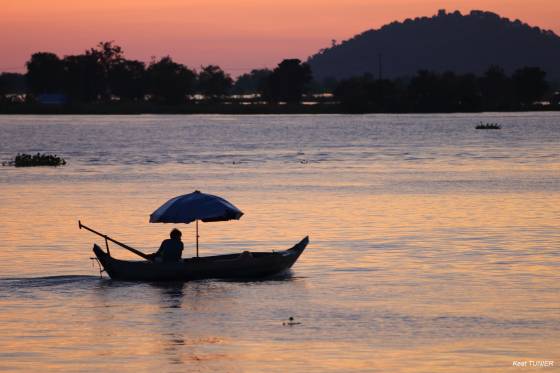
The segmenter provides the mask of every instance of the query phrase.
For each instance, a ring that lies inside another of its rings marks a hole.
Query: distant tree
[[[27,69],[27,80],[30,92],[33,94],[52,93],[60,93],[63,88],[63,81],[64,67],[63,63],[56,54],[45,52],[40,52],[32,55],[30,60],[26,63]]]
[[[546,72],[537,67],[525,67],[515,71],[512,77],[516,98],[523,105],[530,105],[543,98],[548,89],[548,85],[546,81]]]
[[[114,64],[116,64],[123,60],[123,51],[121,47],[114,44],[114,41],[108,41],[104,42],[99,42],[95,49],[94,47],[85,53],[89,54],[94,55],[98,58],[98,61],[105,71],[108,72]]]
[[[198,76],[198,92],[211,99],[217,99],[227,94],[233,85],[233,79],[218,66],[214,65],[209,65],[207,66],[203,66]]]
[[[330,92],[332,93],[338,84],[338,80],[336,78],[332,77],[327,77],[321,81],[321,86],[325,92]]]
[[[118,70],[118,66],[123,60],[123,55],[122,48],[110,42],[100,42],[96,47],[85,51],[83,54],[70,56],[66,56],[62,62],[63,68],[63,84],[64,90],[71,100],[75,101],[86,102],[96,101],[100,99],[109,99],[111,95],[110,78],[111,72],[114,68]]]
[[[26,77],[24,74],[14,73],[0,73],[0,95],[13,94],[22,94],[26,92]]]
[[[478,111],[482,110],[482,100],[478,78],[473,74],[465,74],[457,76],[456,81],[453,85],[456,93],[453,111],[467,112]]]
[[[441,102],[447,100],[439,85],[440,81],[439,76],[433,72],[425,70],[420,70],[411,80],[407,90],[408,96],[412,110],[416,112],[435,112],[440,111]]]
[[[64,67],[64,89],[70,100],[84,102],[90,102],[98,100],[105,92],[105,73],[102,67],[98,62],[98,58],[95,54],[89,53],[72,56],[66,56],[63,61]]]
[[[268,69],[255,69],[248,73],[244,74],[238,77],[233,87],[233,93],[238,94],[253,94],[262,93],[265,87],[266,82],[272,71]]]
[[[108,73],[109,90],[113,94],[124,100],[139,100],[143,99],[145,93],[146,73],[145,64],[141,61],[121,59],[111,64]]]
[[[473,74],[459,75],[452,72],[447,72],[440,74],[424,70],[419,72],[411,80],[408,86],[406,95],[408,103],[407,110],[417,112],[454,112],[463,111],[467,112],[480,110],[481,106],[481,97],[477,79]]]
[[[109,76],[114,67],[123,61],[123,51],[121,47],[114,44],[114,41],[106,41],[104,42],[100,42],[97,46],[86,51],[85,54],[96,60],[102,73],[101,80],[99,83],[102,88],[102,95],[105,100],[109,99],[112,94],[109,80]]]
[[[187,95],[193,93],[195,84],[196,74],[185,66],[174,62],[171,57],[167,56],[162,58],[158,61],[152,61],[147,70],[148,93],[152,95],[154,100],[168,104],[179,104],[185,102]]]
[[[334,90],[334,96],[339,102],[344,111],[354,113],[366,112],[370,110],[371,105],[370,86],[373,82],[373,78],[370,74],[366,74],[361,77],[356,77],[340,81]]]
[[[506,74],[502,67],[494,65],[489,67],[489,68],[479,80],[479,85],[480,87],[483,105],[486,110],[506,110],[512,107],[512,100],[513,88],[511,80]]]
[[[477,78],[472,74],[459,75],[452,72],[446,72],[440,75],[436,74],[437,80],[435,87],[434,95],[435,101],[433,104],[436,111],[446,112],[471,111],[478,110],[480,105],[480,95]]]
[[[402,89],[398,81],[374,79],[371,74],[364,74],[363,76],[348,79],[340,81],[334,90],[335,98],[339,101],[344,111],[357,113],[362,112],[388,112],[401,111],[404,104],[402,97]]]
[[[436,74],[436,82],[434,95],[438,100],[434,103],[438,111],[443,111],[448,112],[457,111],[457,107],[459,106],[461,92],[459,90],[459,83],[460,77],[453,72],[449,71],[442,74]]]
[[[300,59],[286,59],[281,62],[273,71],[268,78],[264,91],[264,96],[268,101],[273,102],[284,101],[290,103],[295,103],[300,102],[307,85],[312,81],[312,74],[310,66],[306,63],[301,63]]]
[[[404,106],[403,97],[403,90],[400,81],[384,79],[372,79],[368,85],[368,92],[371,102],[372,110],[378,112],[395,112],[402,111]]]

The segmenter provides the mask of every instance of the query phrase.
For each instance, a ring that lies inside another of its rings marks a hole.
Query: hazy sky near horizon
[[[168,55],[194,69],[207,64],[218,64],[234,76],[254,68],[273,67],[284,58],[299,58],[303,60],[320,49],[329,46],[332,39],[342,41],[371,28],[378,28],[392,21],[421,16],[431,16],[441,9],[466,13],[473,9],[489,10],[512,19],[519,19],[529,24],[560,33],[560,1],[556,0],[419,0],[235,0],[0,0],[0,71],[24,71],[26,62],[32,53],[39,51],[51,51],[61,56],[80,53],[101,41],[112,40],[123,47],[126,57],[148,61],[152,56],[159,57]]]

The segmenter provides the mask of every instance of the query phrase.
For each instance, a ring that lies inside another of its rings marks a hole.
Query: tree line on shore
[[[534,108],[547,98],[551,105],[557,106],[560,99],[558,92],[554,93],[546,79],[546,72],[537,67],[523,67],[508,75],[500,66],[490,66],[486,72],[480,76],[472,74],[457,74],[452,72],[438,73],[422,70],[410,79],[377,79],[368,74],[339,82],[333,90],[345,112],[460,112],[521,110]]]
[[[148,65],[141,61],[126,59],[121,47],[111,42],[102,42],[80,55],[72,55],[59,58],[56,54],[48,52],[34,53],[26,64],[27,70],[25,78],[29,99],[34,100],[42,95],[63,94],[69,101],[85,103],[115,101],[143,101],[147,99],[160,104],[171,105],[185,104],[196,95],[200,95],[207,100],[216,102],[233,93],[241,94],[259,92],[267,102],[299,102],[306,86],[311,80],[310,66],[296,59],[283,60],[274,70],[263,69],[254,71],[241,77],[235,81],[217,65],[202,66],[198,72],[174,61],[170,56],[154,59]]]
[[[62,95],[69,103],[150,102],[162,105],[186,105],[201,101],[213,104],[231,103],[233,95],[251,94],[257,96],[254,102],[299,104],[306,93],[332,93],[332,97],[323,104],[336,105],[342,112],[441,112],[495,110],[517,110],[534,108],[534,103],[548,98],[553,106],[560,101],[558,93],[554,93],[546,79],[546,72],[537,67],[523,67],[509,75],[499,66],[491,66],[481,77],[473,74],[439,73],[424,70],[409,78],[393,79],[381,79],[370,74],[341,80],[327,79],[323,82],[314,82],[310,66],[297,59],[285,59],[274,69],[257,69],[233,79],[217,65],[200,66],[199,72],[177,62],[168,56],[153,60],[149,63],[124,58],[123,49],[112,42],[101,42],[94,48],[87,50],[82,54],[59,57],[55,53],[43,52],[33,54],[27,64],[27,74],[19,77],[15,74],[0,74],[0,100],[15,87],[26,92],[28,102],[40,101],[41,96],[55,94]],[[23,88],[22,77],[26,81]]]

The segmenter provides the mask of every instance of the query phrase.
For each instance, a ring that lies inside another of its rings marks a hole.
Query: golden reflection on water
[[[226,251],[283,249],[309,233],[313,242],[294,270],[310,293],[311,304],[327,298],[326,305],[348,315],[389,308],[394,315],[409,315],[430,320],[438,316],[496,318],[511,320],[540,319],[558,311],[558,294],[546,290],[558,288],[557,226],[560,202],[557,194],[495,193],[395,194],[342,193],[335,191],[308,193],[285,191],[281,194],[255,191],[218,191],[247,213],[239,222],[201,224],[201,253],[210,254]],[[112,298],[125,295],[117,289],[112,295],[98,289],[93,296],[75,300],[62,296],[63,308],[40,295],[30,306],[21,301],[2,300],[3,351],[11,351],[6,369],[25,370],[41,367],[52,370],[80,370],[83,365],[114,367],[125,363],[129,370],[195,366],[202,370],[239,371],[251,372],[288,370],[347,371],[421,371],[440,372],[505,371],[513,360],[559,357],[557,329],[536,338],[526,336],[527,326],[520,326],[522,336],[516,339],[514,330],[507,330],[504,337],[485,337],[483,330],[456,341],[453,334],[458,325],[449,325],[449,335],[430,341],[428,330],[412,335],[398,321],[373,318],[373,322],[360,321],[365,328],[372,328],[365,340],[350,335],[332,340],[313,337],[318,327],[326,334],[331,326],[313,318],[292,329],[281,328],[278,317],[254,322],[269,333],[265,336],[231,335],[231,319],[220,326],[193,326],[188,320],[190,314],[201,314],[215,307],[238,315],[236,295],[214,289],[190,290],[186,295],[183,286],[153,288],[151,297],[131,302]],[[190,189],[182,185],[173,185],[163,191],[133,184],[90,183],[78,185],[2,186],[3,237],[2,270],[5,277],[65,274],[95,274],[88,262],[92,242],[102,242],[99,238],[77,229],[77,219],[147,252],[154,250],[172,226],[147,224],[148,214],[167,198]],[[192,225],[182,226],[187,252],[193,254]],[[133,259],[133,255],[112,245],[114,256]],[[250,306],[237,323],[245,324],[252,316]],[[402,340],[413,337],[410,348],[391,339]],[[349,324],[349,330],[356,329],[355,320],[335,321]],[[333,334],[345,329],[343,325],[335,325]],[[60,319],[72,318],[61,328]],[[337,295],[328,293],[332,285]],[[512,356],[512,350],[525,352]],[[330,280],[338,269],[338,278]]]
[[[89,262],[93,242],[103,243],[101,239],[77,227],[77,220],[145,252],[154,252],[173,226],[147,223],[149,214],[168,198],[197,189],[226,197],[246,213],[240,221],[201,224],[201,255],[287,248],[308,234],[312,242],[293,270],[292,279],[255,283],[204,282],[183,284],[121,284],[89,277],[64,280],[3,281],[0,296],[0,368],[4,370],[101,371],[187,371],[260,372],[264,371],[499,372],[510,370],[512,361],[547,359],[560,363],[559,290],[560,194],[555,190],[516,190],[516,180],[522,184],[560,172],[558,163],[504,168],[500,160],[454,164],[444,163],[348,165],[330,168],[320,164],[287,166],[283,169],[237,167],[234,174],[226,166],[208,166],[203,172],[195,167],[171,165],[147,170],[158,175],[172,174],[186,167],[185,179],[160,184],[153,180],[121,181],[108,180],[52,181],[0,186],[0,270],[2,279],[63,275],[98,275]],[[194,255],[194,225],[182,225],[186,256]],[[114,257],[136,259],[135,255],[111,245]],[[293,314],[303,324],[285,328],[281,322]],[[78,172],[70,166],[61,172]]]

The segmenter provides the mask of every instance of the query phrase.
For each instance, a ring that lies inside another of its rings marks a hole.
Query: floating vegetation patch
[[[66,165],[66,161],[62,158],[56,155],[48,154],[44,154],[38,153],[34,155],[24,153],[20,154],[18,153],[14,159],[7,162],[2,162],[2,166],[28,167],[41,166],[61,166]]]

